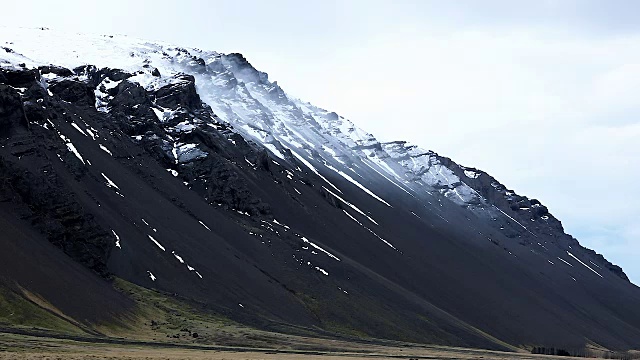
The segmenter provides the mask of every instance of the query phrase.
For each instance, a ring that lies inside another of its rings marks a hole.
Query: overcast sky
[[[46,27],[62,30],[106,34],[121,34],[225,52],[241,52],[259,69],[266,72],[289,93],[347,117],[382,140],[408,140],[463,164],[483,169],[520,194],[540,199],[578,240],[623,267],[633,281],[640,285],[640,188],[637,184],[640,168],[640,2],[607,0],[455,1],[399,0],[208,1],[16,1],[3,4],[3,26]]]

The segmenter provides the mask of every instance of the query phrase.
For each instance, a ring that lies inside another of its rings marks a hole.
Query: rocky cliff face
[[[505,344],[580,347],[590,340],[612,348],[636,347],[640,338],[640,292],[620,269],[564,232],[561,224],[541,202],[513,193],[488,174],[404,142],[383,143],[339,115],[294,98],[238,54],[229,55],[113,37],[57,37],[46,31],[35,31],[8,41],[0,54],[0,202],[27,231],[36,231],[59,251],[104,278],[117,277],[201,302],[237,320],[262,326],[277,323],[413,341],[500,348]],[[0,268],[6,278],[10,270]]]

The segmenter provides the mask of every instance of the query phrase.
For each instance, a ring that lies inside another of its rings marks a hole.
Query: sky
[[[135,1],[22,1],[3,4],[3,26],[40,27],[83,33],[118,34],[223,52],[241,52],[257,69],[264,71],[288,93],[344,116],[383,141],[406,140],[451,158],[460,164],[485,170],[517,193],[542,201],[578,241],[622,267],[634,283],[640,284],[640,187],[635,184],[640,174],[640,58],[640,2],[612,0],[483,0],[434,1],[424,0],[335,0]]]

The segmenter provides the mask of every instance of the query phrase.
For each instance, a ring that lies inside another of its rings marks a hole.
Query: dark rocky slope
[[[87,324],[124,316],[129,301],[109,287],[109,278],[116,276],[145,287],[154,288],[205,303],[227,316],[258,326],[272,326],[277,323],[396,339],[452,345],[503,348],[508,346],[552,346],[573,349],[593,342],[614,350],[640,347],[640,290],[628,282],[621,270],[583,248],[564,233],[555,217],[545,227],[524,229],[508,219],[490,219],[435,194],[434,205],[391,185],[373,171],[366,180],[369,188],[392,204],[388,207],[319,162],[313,164],[326,181],[285,148],[285,159],[276,158],[261,145],[246,140],[201,101],[192,75],[176,75],[166,85],[150,91],[130,79],[133,75],[121,70],[86,66],[74,69],[48,68],[0,71],[0,172],[3,243],[15,247],[14,258],[27,265],[17,272],[13,261],[1,262],[0,275],[8,286],[30,287],[70,317]],[[519,212],[544,211],[533,201],[522,197],[504,198],[501,185],[484,173],[468,183],[488,201],[477,206],[495,205],[520,222],[526,219]],[[567,256],[566,249],[605,268],[596,274]],[[460,171],[447,158],[438,159],[453,171]]]

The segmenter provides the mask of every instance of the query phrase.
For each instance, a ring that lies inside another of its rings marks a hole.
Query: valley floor
[[[110,343],[109,339],[74,340],[0,332],[0,360],[11,359],[36,359],[40,360],[77,359],[193,359],[264,360],[287,359],[423,359],[481,359],[485,360],[520,359],[551,359],[555,357],[517,353],[513,353],[409,344],[387,345],[348,342],[322,339],[308,339],[317,345],[318,350],[301,350],[283,347],[271,349],[243,347],[207,346],[163,343],[135,342]]]

